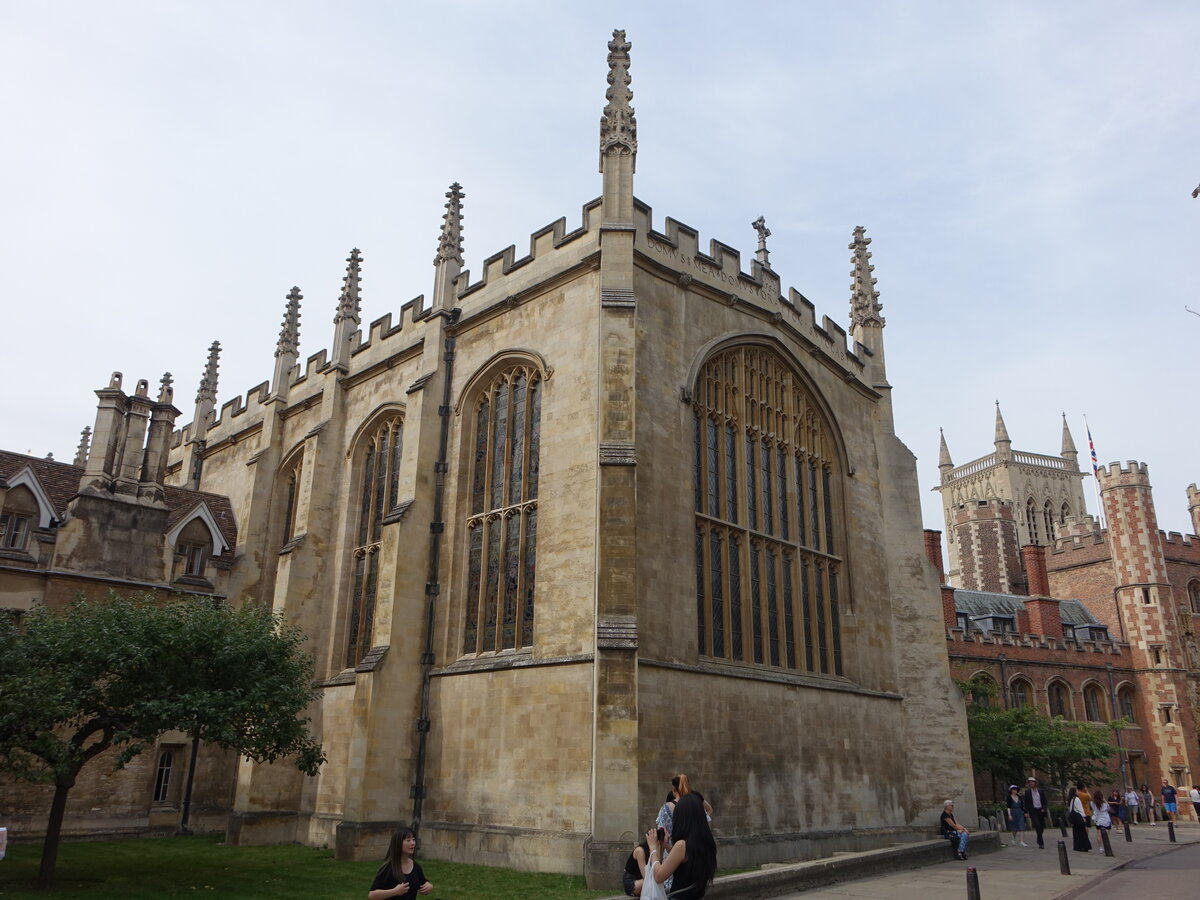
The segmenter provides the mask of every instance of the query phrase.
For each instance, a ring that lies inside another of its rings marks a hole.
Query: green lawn
[[[333,860],[332,851],[289,845],[254,847],[226,847],[216,835],[133,840],[64,843],[60,846],[54,897],[100,900],[149,900],[166,896],[217,897],[230,900],[293,900],[299,896],[311,900],[364,900],[379,862],[344,863]],[[422,867],[435,889],[428,897],[449,900],[576,900],[611,895],[612,891],[587,891],[582,877],[532,873],[422,859]],[[7,857],[0,861],[0,899],[9,900],[44,898],[48,895],[32,890],[41,854],[40,844],[9,843]]]

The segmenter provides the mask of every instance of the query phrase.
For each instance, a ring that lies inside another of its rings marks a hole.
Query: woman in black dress
[[[426,880],[420,865],[412,858],[416,847],[415,834],[411,828],[403,827],[394,832],[385,861],[378,871],[368,894],[368,900],[388,900],[393,897],[414,898],[419,894],[428,894],[434,886]]]
[[[1072,825],[1073,841],[1073,849],[1078,852],[1088,852],[1093,848],[1088,834],[1087,823],[1087,817],[1083,803],[1078,794],[1076,788],[1071,788],[1068,795],[1067,814],[1068,822]]]
[[[716,872],[716,846],[702,802],[696,794],[690,793],[680,797],[675,809],[670,853],[663,858],[665,840],[661,842],[654,828],[647,832],[646,839],[650,852],[648,863],[659,863],[653,867],[653,877],[661,884],[669,877],[674,876],[671,894],[672,900],[696,900],[703,897]]]

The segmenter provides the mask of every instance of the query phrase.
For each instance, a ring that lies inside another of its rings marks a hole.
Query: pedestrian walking
[[[1026,812],[1035,831],[1037,845],[1041,850],[1045,848],[1043,834],[1048,813],[1048,802],[1044,791],[1038,785],[1037,779],[1030,776],[1027,780],[1027,787],[1023,795],[1023,807]]]
[[[1124,798],[1127,811],[1127,820],[1131,825],[1137,822],[1139,810],[1141,806],[1141,799],[1137,790],[1131,785],[1126,792]]]
[[[1009,847],[1016,846],[1018,841],[1022,847],[1028,846],[1024,839],[1025,825],[1025,815],[1022,797],[1018,785],[1010,785],[1008,797],[1006,799],[1006,820],[1011,837]]]

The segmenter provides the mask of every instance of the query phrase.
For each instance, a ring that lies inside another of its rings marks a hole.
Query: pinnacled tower
[[[870,352],[869,367],[873,387],[886,393],[891,389],[887,383],[884,352],[883,331],[886,321],[881,314],[882,307],[876,287],[877,280],[874,276],[874,267],[870,262],[872,255],[867,249],[873,240],[865,236],[865,227],[856,226],[853,233],[853,239],[847,248],[852,250],[850,336]]]
[[[192,423],[188,432],[185,436],[186,448],[186,458],[183,466],[187,477],[183,486],[199,491],[203,472],[203,463],[207,431],[213,422],[217,396],[219,359],[221,347],[219,341],[213,341],[210,347],[207,362],[197,392]]]
[[[1005,525],[995,533],[1009,542],[1009,522],[1016,530],[1014,547],[992,542],[972,550],[973,566],[992,573],[1013,568],[1001,560],[1020,560],[1020,547],[1027,545],[1053,546],[1058,529],[1069,519],[1087,515],[1081,480],[1087,475],[1078,469],[1078,455],[1064,415],[1061,450],[1059,456],[1015,450],[998,401],[995,410],[993,452],[956,467],[951,465],[944,434],[941,438],[940,483],[936,489],[942,493],[949,555],[949,580],[955,587],[968,587],[967,580],[977,581],[979,576],[966,577],[960,535],[965,523],[998,506],[987,506],[987,501],[1000,501],[1010,511],[1002,514]],[[1020,572],[1011,572],[1002,579],[1009,589],[1022,593],[1024,580]],[[988,520],[999,522],[997,516],[987,512]],[[1000,587],[976,588],[996,591]]]
[[[348,371],[350,355],[355,348],[356,338],[361,320],[361,303],[360,290],[362,257],[358,248],[353,248],[347,260],[346,274],[343,279],[343,285],[334,319],[335,329],[332,356],[330,363],[333,367],[344,371]]]

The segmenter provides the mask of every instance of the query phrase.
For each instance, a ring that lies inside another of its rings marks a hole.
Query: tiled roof
[[[55,508],[55,515],[60,518],[65,515],[67,506],[76,493],[85,469],[81,467],[48,459],[0,450],[0,478],[8,480],[28,466],[42,485]],[[169,510],[168,528],[173,527],[201,502],[206,503],[218,525],[224,539],[231,549],[236,547],[237,527],[230,499],[223,495],[171,486],[164,486],[164,499]]]
[[[956,589],[954,593],[956,612],[964,613],[972,617],[994,615],[1010,616],[1015,617],[1018,610],[1024,609],[1024,602],[1028,597],[996,593]],[[1076,599],[1068,599],[1059,601],[1060,621],[1070,625],[1098,625],[1102,624]]]

